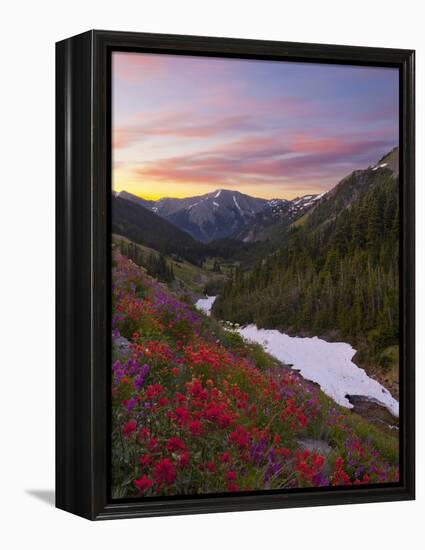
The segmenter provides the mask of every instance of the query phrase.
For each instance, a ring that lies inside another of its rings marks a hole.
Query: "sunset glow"
[[[258,197],[271,198],[293,198],[300,195],[326,191],[353,170],[373,164],[398,143],[398,73],[397,69],[246,60],[114,52],[112,69],[113,187],[115,191],[126,190],[143,198],[182,197],[204,194],[220,188],[233,189]]]

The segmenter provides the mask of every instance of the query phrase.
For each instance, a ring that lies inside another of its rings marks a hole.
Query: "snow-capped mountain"
[[[265,213],[269,213],[273,217],[280,217],[284,216],[291,219],[304,211],[315,203],[319,199],[324,195],[307,195],[290,200],[282,199],[272,199],[267,201]]]
[[[313,195],[309,195],[292,200],[278,199],[269,200],[250,196],[237,191],[220,189],[204,195],[186,198],[163,198],[156,201],[147,201],[123,191],[118,194],[119,197],[144,206],[188,233],[197,240],[205,242],[231,237],[243,240],[253,240],[247,236],[251,226],[258,224],[276,223],[280,221],[292,221],[309,207],[313,205],[317,197]]]
[[[280,199],[272,199],[267,202],[264,209],[256,215],[254,220],[241,229],[234,237],[245,242],[251,242],[270,238],[272,233],[274,233],[282,227],[286,227],[314,206],[324,194],[318,195],[314,195],[310,194],[290,200]]]
[[[234,191],[220,189],[205,195],[182,199],[162,199],[157,202],[154,208],[157,213],[190,234],[196,239],[205,242],[229,237],[251,222],[256,214],[265,208],[267,201],[260,198],[256,198]]]

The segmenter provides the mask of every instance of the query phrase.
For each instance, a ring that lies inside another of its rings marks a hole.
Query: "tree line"
[[[173,265],[167,261],[163,254],[153,252],[147,253],[143,251],[134,243],[120,239],[115,242],[121,253],[130,259],[136,264],[145,268],[148,274],[149,275],[164,283],[170,283],[175,280]]]

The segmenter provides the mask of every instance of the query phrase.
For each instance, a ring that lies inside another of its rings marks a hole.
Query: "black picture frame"
[[[93,30],[59,42],[56,46],[56,330],[56,507],[92,520],[180,514],[205,513],[414,499],[415,491],[414,262],[414,153],[415,139],[414,88],[414,51],[408,50],[203,37],[103,31]],[[108,495],[109,455],[109,426],[108,403],[110,359],[110,233],[109,229],[111,148],[110,107],[110,53],[114,49],[123,50],[195,55],[398,67],[400,71],[400,117],[401,287],[400,450],[401,477],[398,484],[376,486],[261,493],[240,495],[185,497],[143,501],[113,502]]]

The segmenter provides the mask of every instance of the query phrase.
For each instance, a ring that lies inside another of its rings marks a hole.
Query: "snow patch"
[[[217,207],[221,206],[218,204],[220,203],[218,203],[214,201],[213,200],[213,205]]]
[[[218,191],[214,197],[214,198],[218,198],[220,196],[221,192],[221,190],[218,190]]]
[[[399,404],[383,386],[368,376],[365,371],[351,362],[356,350],[346,343],[340,342],[330,343],[316,337],[310,338],[291,337],[276,330],[259,329],[254,325],[250,325],[237,330],[244,338],[259,343],[269,353],[282,362],[292,365],[306,379],[318,383],[323,391],[340,405],[349,408],[354,407],[345,396],[350,395],[359,395],[374,399],[387,408],[394,416],[399,417]]]
[[[233,201],[235,205],[242,214],[242,210],[237,201],[236,197],[233,194]]]
[[[379,169],[380,168],[384,168],[389,164],[387,163],[383,163],[378,165],[373,168],[372,167],[372,171],[375,171]]]
[[[212,306],[216,298],[216,296],[206,296],[206,298],[199,299],[195,304],[195,307],[207,315],[210,316]]]
[[[287,202],[289,202],[285,199],[269,199],[271,200],[267,201],[267,204],[271,206],[276,206],[281,205]]]

